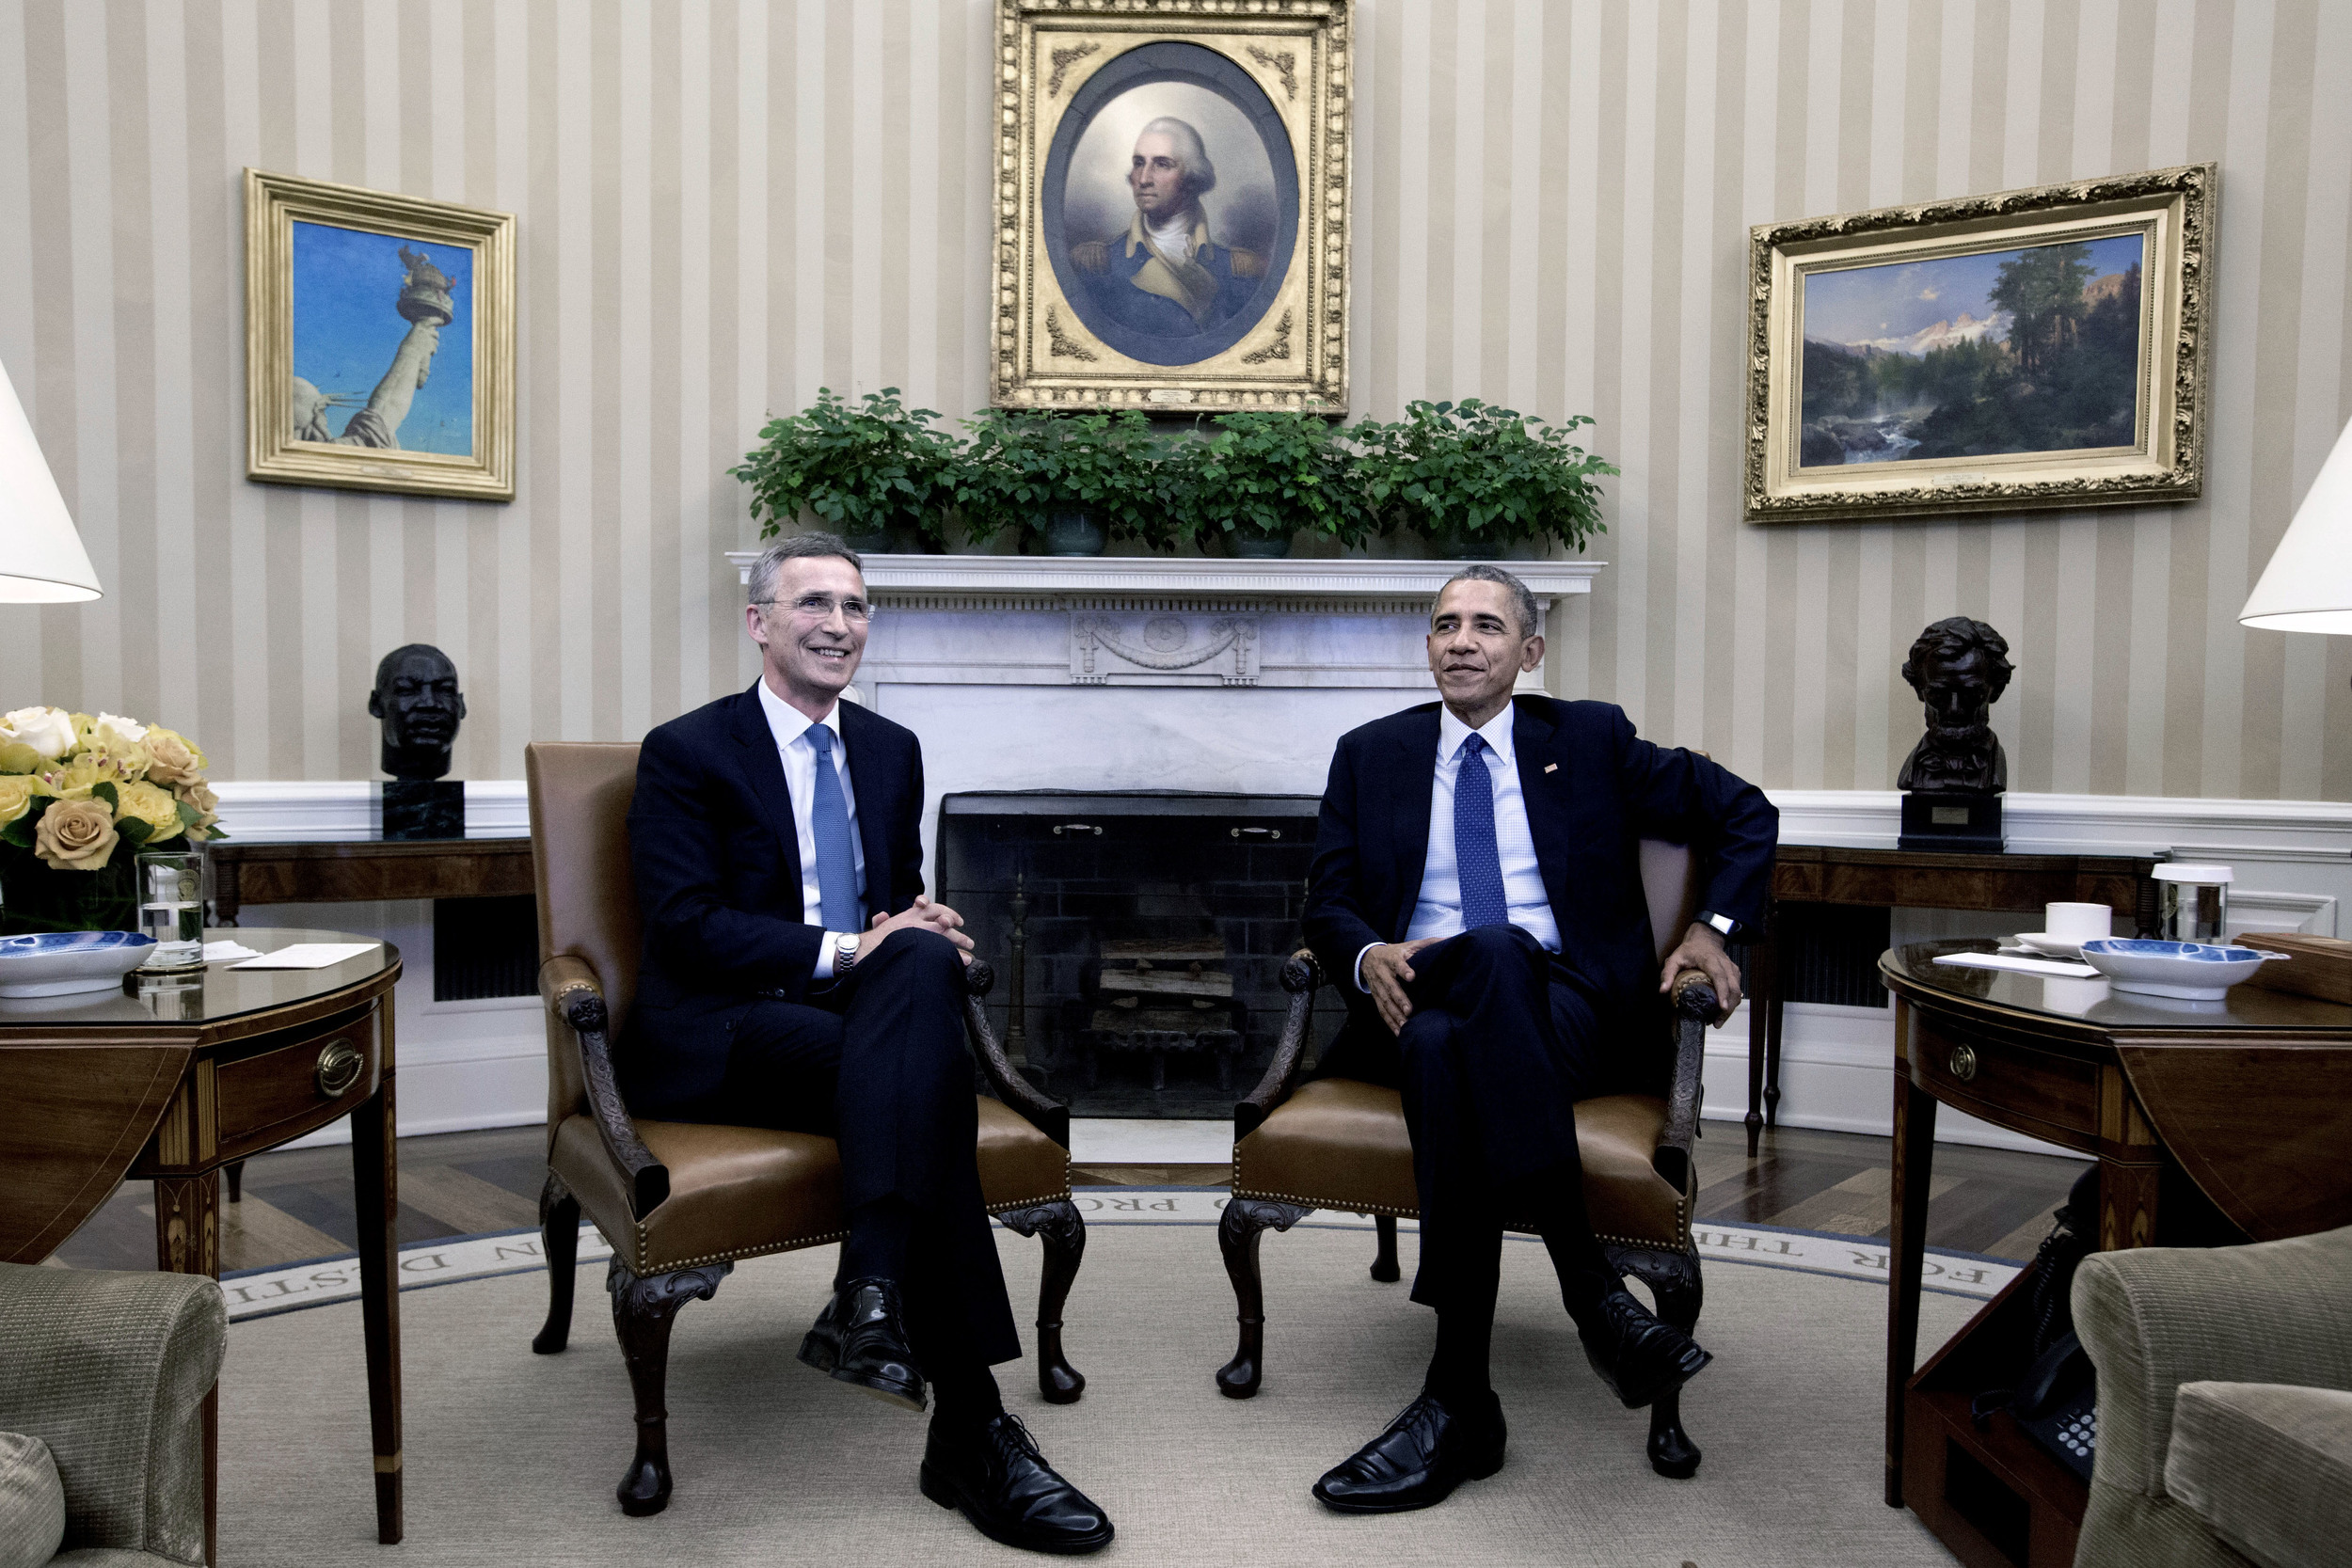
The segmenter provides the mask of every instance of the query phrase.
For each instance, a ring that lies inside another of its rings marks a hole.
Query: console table
[[[1761,1130],[1776,1124],[1785,993],[1776,907],[1783,902],[1963,911],[2038,911],[2050,902],[2101,903],[2132,920],[2139,934],[2152,934],[2156,917],[2154,858],[1913,851],[1820,845],[1779,845],[1765,922],[1751,950],[1747,1132],[1747,1155],[1756,1158]]]
[[[206,847],[213,877],[215,918],[224,926],[235,927],[244,904],[331,902],[503,896],[533,892],[532,849],[529,836],[513,837],[393,841],[371,838],[283,842],[218,841]]]
[[[121,990],[0,1002],[0,1162],[8,1199],[0,1205],[0,1261],[40,1263],[131,1177],[153,1180],[159,1269],[217,1276],[219,1174],[222,1168],[350,1116],[378,1541],[396,1544],[404,1535],[398,1304],[396,1295],[393,989],[402,966],[393,945],[376,942],[368,953],[316,970],[242,970],[218,962],[191,976],[129,977]],[[206,1558],[212,1561],[216,1513],[217,1389],[203,1404]],[[242,943],[267,953],[301,942],[369,941],[331,931],[258,928],[235,933]]]
[[[2352,1007],[2241,984],[2222,1003],[2179,1002],[2113,990],[2109,983],[1935,964],[1938,956],[1995,946],[1980,939],[1911,944],[1882,955],[1878,973],[1896,999],[1896,1059],[1885,1414],[1885,1502],[1910,1508],[1967,1564],[2049,1568],[2073,1562],[2089,1488],[2002,1411],[1979,1425],[1970,1414],[1975,1394],[2011,1383],[2031,1356],[2031,1270],[2026,1271],[1913,1375],[1938,1103],[2098,1159],[2098,1248],[2210,1243],[2233,1229],[2257,1242],[2312,1233],[2352,1222],[2352,1166],[2340,1153],[2352,1140]]]

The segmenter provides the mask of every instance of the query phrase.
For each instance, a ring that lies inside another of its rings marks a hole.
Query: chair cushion
[[[2222,1540],[2265,1568],[2295,1568],[2342,1562],[2345,1541],[2352,1540],[2352,1392],[2306,1386],[2207,1381],[2183,1384],[2178,1390],[2165,1473],[2166,1491],[2201,1517]]]
[[[0,1568],[42,1568],[55,1555],[62,1543],[65,1522],[66,1496],[47,1443],[38,1436],[0,1431]]]
[[[1325,1208],[1411,1217],[1418,1213],[1410,1145],[1398,1090],[1335,1077],[1304,1084],[1235,1148],[1233,1191],[1237,1195]],[[1681,1249],[1688,1244],[1688,1202],[1652,1167],[1651,1160],[1667,1120],[1666,1101],[1648,1096],[1610,1096],[1578,1102],[1575,1113],[1588,1212],[1596,1230],[1606,1242]]]
[[[638,1133],[670,1173],[671,1196],[641,1224],[631,1216],[626,1183],[606,1152],[592,1117],[574,1115],[564,1121],[551,1141],[549,1163],[631,1270],[641,1275],[797,1248],[839,1240],[843,1234],[838,1147],[827,1136],[739,1126],[638,1120]],[[977,1152],[984,1199],[991,1213],[1067,1197],[1068,1152],[999,1101],[980,1099]]]

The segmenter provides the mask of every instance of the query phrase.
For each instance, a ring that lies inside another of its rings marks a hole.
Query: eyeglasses
[[[856,624],[867,623],[878,611],[874,606],[855,598],[837,600],[824,594],[811,594],[790,601],[771,599],[754,602],[762,605],[788,610],[795,617],[814,622],[829,621],[837,609],[847,622]]]

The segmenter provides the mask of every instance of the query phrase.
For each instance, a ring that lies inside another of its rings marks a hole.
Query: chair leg
[[[1086,1377],[1070,1365],[1062,1345],[1063,1309],[1084,1257],[1087,1236],[1084,1219],[1073,1201],[1067,1198],[998,1215],[1008,1229],[1041,1240],[1043,1257],[1037,1327],[1038,1379],[1041,1396],[1050,1403],[1063,1404],[1077,1402],[1086,1387]]]
[[[1648,1249],[1610,1249],[1612,1262],[1648,1285],[1656,1298],[1658,1318],[1687,1334],[1693,1330],[1703,1304],[1703,1281],[1695,1249],[1675,1252]],[[1654,1471],[1671,1479],[1687,1479],[1694,1475],[1703,1454],[1681,1426],[1679,1404],[1681,1391],[1678,1387],[1658,1397],[1651,1404],[1647,1453]]]
[[[608,1275],[616,1332],[631,1381],[636,1411],[637,1442],[634,1459],[615,1492],[625,1515],[646,1516],[664,1510],[672,1491],[666,1437],[666,1363],[672,1326],[678,1309],[691,1299],[709,1299],[733,1265],[727,1261],[642,1277],[631,1273],[616,1257],[611,1263]]]
[[[539,1203],[544,1255],[548,1262],[550,1292],[548,1318],[532,1342],[533,1353],[545,1354],[558,1354],[565,1349],[572,1319],[577,1274],[578,1233],[580,1205],[559,1177],[550,1169]]]
[[[1313,1210],[1279,1201],[1235,1197],[1226,1203],[1217,1232],[1224,1262],[1236,1295],[1239,1338],[1235,1355],[1215,1374],[1221,1394],[1237,1399],[1253,1397],[1262,1381],[1263,1302],[1258,1246],[1263,1233],[1268,1227],[1285,1231]]]
[[[1375,1258],[1369,1270],[1370,1277],[1377,1282],[1390,1283],[1400,1280],[1401,1273],[1397,1251],[1397,1223],[1394,1215],[1375,1215],[1376,1238]]]

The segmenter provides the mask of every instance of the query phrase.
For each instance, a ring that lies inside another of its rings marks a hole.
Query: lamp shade
[[[2337,441],[2238,617],[2244,626],[2266,629],[2352,635],[2352,424]]]
[[[103,596],[98,578],[4,367],[0,367],[0,602],[57,603],[92,600]]]

